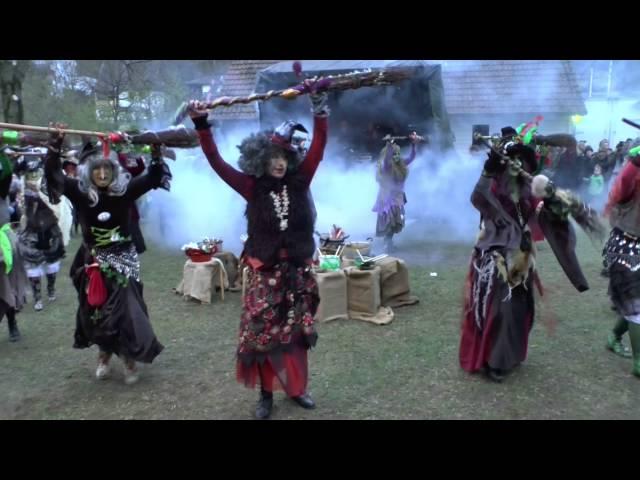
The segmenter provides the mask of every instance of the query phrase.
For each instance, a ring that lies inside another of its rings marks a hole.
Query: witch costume
[[[604,265],[609,277],[609,296],[618,314],[619,318],[607,340],[608,349],[621,356],[634,358],[632,373],[640,378],[640,147],[632,149],[629,153],[630,160],[623,168],[613,185],[605,211],[610,216],[611,232],[603,251]],[[622,345],[622,338],[625,332],[629,333],[631,352]]]
[[[160,156],[153,159],[146,173],[132,179],[128,173],[121,171],[115,154],[106,152],[87,144],[80,155],[79,177],[75,179],[65,176],[61,167],[59,150],[62,138],[53,136],[45,162],[45,173],[48,193],[53,203],[60,202],[62,194],[68,198],[76,210],[82,233],[82,242],[71,265],[70,276],[79,297],[73,348],[86,348],[96,344],[101,349],[96,377],[105,378],[109,372],[108,362],[112,354],[118,355],[125,362],[125,383],[134,383],[137,379],[135,362],[151,363],[164,348],[156,338],[151,325],[143,295],[143,286],[140,276],[140,261],[131,237],[130,214],[134,202],[144,194],[159,187],[170,178],[170,172]],[[93,180],[92,173],[104,167],[112,172],[111,184],[100,189]]]
[[[376,236],[384,237],[387,250],[391,251],[393,247],[392,242],[393,235],[400,233],[405,225],[405,205],[407,201],[404,187],[408,174],[408,166],[415,160],[416,150],[416,144],[412,144],[410,156],[404,160],[401,156],[400,148],[396,143],[388,142],[381,152],[377,167],[376,179],[379,185],[377,200],[372,210],[377,213]]]
[[[531,228],[540,227],[564,271],[576,289],[582,292],[589,288],[575,256],[575,233],[562,203],[554,196],[543,201],[534,195],[531,185],[517,172],[521,169],[530,174],[537,174],[540,167],[533,148],[521,143],[513,143],[508,136],[510,129],[504,129],[503,135],[506,140],[500,150],[512,160],[507,164],[498,152],[491,152],[471,197],[472,204],[481,214],[481,227],[473,252],[465,285],[463,320],[459,354],[460,365],[467,372],[483,371],[494,381],[502,381],[505,375],[526,359],[529,334],[533,325],[535,312],[534,283],[542,295],[542,287],[535,265],[535,245]],[[554,188],[550,181],[546,187]]]
[[[311,261],[315,248],[313,236],[315,215],[309,193],[311,181],[322,158],[327,139],[327,94],[312,95],[314,122],[313,140],[304,158],[292,142],[295,131],[305,129],[299,124],[288,121],[274,131],[251,135],[241,143],[240,172],[229,165],[220,156],[205,116],[194,117],[194,122],[199,135],[202,148],[211,166],[218,175],[247,201],[248,238],[245,244],[244,261],[249,267],[249,274],[240,323],[236,370],[237,380],[250,388],[261,385],[261,393],[256,413],[257,418],[268,418],[272,407],[272,391],[281,389],[291,398],[304,408],[313,408],[315,404],[307,394],[308,373],[307,350],[316,345],[317,335],[314,326],[314,317],[319,303],[318,288],[311,271]],[[287,171],[281,179],[267,174],[271,159],[280,156],[287,159]]]
[[[44,308],[42,303],[41,284],[42,277],[46,275],[48,300],[52,302],[56,300],[56,292],[55,287],[57,274],[60,269],[60,261],[65,255],[65,239],[61,226],[70,223],[72,212],[65,203],[55,206],[50,203],[48,198],[41,190],[44,164],[41,157],[22,157],[16,166],[16,173],[24,176],[24,189],[23,193],[24,203],[23,213],[26,220],[25,227],[19,232],[19,246],[25,263],[34,301],[34,309],[39,312]],[[63,216],[69,217],[65,223]]]
[[[23,260],[18,245],[18,239],[11,226],[10,220],[11,210],[9,201],[13,167],[11,162],[5,154],[0,151],[0,292],[0,322],[6,315],[9,332],[9,341],[14,342],[20,340],[21,335],[17,325],[16,316],[26,302],[26,294],[28,282]]]

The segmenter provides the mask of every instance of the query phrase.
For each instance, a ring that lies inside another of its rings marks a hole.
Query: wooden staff
[[[396,136],[386,135],[382,140],[382,141],[387,142],[392,142],[398,140],[409,140],[413,138],[414,137],[408,136]],[[417,135],[416,134],[416,138],[419,142],[423,142],[425,141],[425,137]]]
[[[640,129],[640,125],[630,120],[623,118],[622,121],[635,128]]]
[[[404,69],[393,69],[374,72],[353,72],[346,74],[322,77],[316,77],[296,86],[284,89],[270,91],[263,93],[256,93],[243,97],[232,97],[224,96],[205,103],[205,109],[210,110],[220,107],[227,107],[238,104],[246,104],[257,101],[265,101],[277,98],[292,100],[302,95],[312,93],[312,89],[316,92],[334,91],[356,89],[363,87],[384,86],[390,85],[406,79],[410,77],[410,72]],[[189,104],[185,101],[176,112],[173,125],[179,125],[188,114]]]
[[[58,129],[54,127],[44,127],[27,125],[4,123],[0,123],[0,129],[29,132],[44,133],[51,133],[60,132],[68,134],[92,137],[97,137],[103,142],[108,142],[114,144],[122,144],[145,145],[161,144],[171,148],[193,148],[199,146],[199,138],[196,131],[185,127],[175,128],[171,128],[159,131],[145,131],[134,134],[130,134],[119,132],[113,132],[109,133],[103,132],[68,129]],[[48,138],[42,138],[22,137],[13,140],[23,144],[34,144],[45,145]]]

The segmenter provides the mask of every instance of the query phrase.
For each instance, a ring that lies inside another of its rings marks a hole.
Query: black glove
[[[495,152],[491,151],[488,155],[488,159],[486,161],[484,165],[484,173],[488,176],[498,176],[506,170],[507,164],[503,161],[501,156]]]
[[[205,115],[197,117],[196,117],[192,119],[196,130],[206,130],[210,128],[211,128],[211,124],[208,121],[208,117]]]

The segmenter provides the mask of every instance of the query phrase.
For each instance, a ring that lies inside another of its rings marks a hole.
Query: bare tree
[[[149,89],[150,83],[147,73],[147,68],[151,61],[145,60],[106,60],[102,61],[78,61],[78,72],[82,75],[94,78],[96,81],[94,89],[98,101],[106,101],[113,126],[117,129],[123,119],[123,114],[130,108],[122,103],[123,94],[133,95],[137,91],[143,91]]]
[[[0,60],[0,92],[2,99],[2,106],[4,121],[12,123],[24,123],[24,113],[22,97],[22,83],[29,66],[29,61],[4,60]]]

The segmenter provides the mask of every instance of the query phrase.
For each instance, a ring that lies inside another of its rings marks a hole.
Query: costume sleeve
[[[300,168],[300,173],[309,185],[313,178],[321,160],[322,160],[328,136],[328,116],[316,115],[314,118],[314,129],[312,142],[308,152]]]
[[[146,193],[153,189],[161,188],[165,182],[171,179],[171,174],[167,164],[160,158],[158,159],[153,159],[146,172],[136,177],[131,179],[127,188],[126,197],[131,200],[136,200]]]
[[[224,160],[219,153],[211,132],[209,128],[200,128],[196,127],[202,149],[213,170],[219,175],[221,179],[248,201],[252,198],[255,182],[254,178],[237,170],[227,163]]]
[[[411,164],[414,160],[416,155],[416,146],[417,145],[413,144],[411,146],[411,151],[408,158],[406,160],[405,158],[405,163],[407,166]]]
[[[64,194],[75,206],[81,201],[82,195],[78,187],[78,179],[68,177],[64,174],[61,163],[60,154],[61,141],[52,140],[47,151],[44,161],[44,188],[51,204],[58,204]]]
[[[617,204],[624,203],[630,200],[634,193],[640,173],[640,169],[629,160],[616,179],[612,187],[605,210],[605,215],[610,213],[611,209]]]
[[[508,216],[495,196],[492,190],[493,178],[482,175],[478,181],[471,195],[471,202],[475,208],[479,211],[484,219],[495,220],[502,218],[506,220]]]

